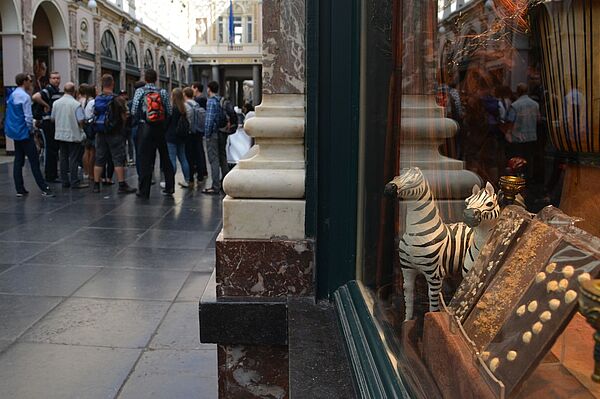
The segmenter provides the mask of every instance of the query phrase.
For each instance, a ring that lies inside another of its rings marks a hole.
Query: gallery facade
[[[96,2],[96,7],[90,10],[88,1],[73,2],[64,0],[5,0],[0,5],[0,13],[2,42],[0,46],[0,104],[4,104],[6,93],[14,87],[14,78],[17,73],[25,71],[34,74],[36,86],[44,85],[50,72],[57,71],[61,74],[63,82],[87,83],[96,84],[103,73],[109,73],[116,79],[116,89],[132,92],[135,81],[140,80],[143,69],[153,67],[159,72],[160,82],[164,87],[173,87],[187,84],[189,80],[189,66],[188,53],[135,18],[135,8],[124,9],[122,2],[116,3],[100,0]],[[0,107],[0,122],[3,121],[3,111]]]

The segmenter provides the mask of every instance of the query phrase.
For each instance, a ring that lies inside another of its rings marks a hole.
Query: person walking
[[[126,152],[125,143],[125,139],[122,133],[127,114],[127,107],[124,100],[113,94],[114,86],[114,78],[108,74],[102,75],[102,93],[94,100],[94,111],[95,119],[93,127],[96,132],[96,160],[94,170],[94,186],[93,190],[96,194],[100,192],[100,180],[109,156],[112,156],[112,158],[119,185],[118,190],[118,194],[125,194],[136,193],[135,189],[129,186],[125,180]]]
[[[40,168],[36,146],[32,137],[33,127],[32,102],[29,93],[31,90],[33,80],[31,75],[21,73],[15,76],[15,82],[18,87],[13,91],[7,99],[4,130],[7,137],[11,138],[14,142],[15,152],[13,175],[17,197],[22,197],[29,192],[25,189],[22,171],[25,161],[25,157],[28,158],[33,175],[38,186],[42,192],[42,196],[53,197],[54,195],[43,178]]]
[[[203,94],[204,87],[202,83],[198,82],[194,82],[191,84],[191,88],[193,92],[193,97],[194,101],[196,101],[199,106],[206,110],[207,106],[207,99]]]
[[[42,107],[43,111],[41,117],[42,121],[41,126],[46,143],[46,149],[47,153],[45,165],[45,177],[47,182],[58,182],[58,168],[57,168],[59,148],[58,144],[55,140],[55,126],[51,119],[51,113],[54,102],[61,98],[63,94],[59,88],[61,80],[61,75],[55,71],[50,73],[49,84],[43,89],[34,95],[32,99],[35,103]]]
[[[207,177],[207,171],[205,153],[203,143],[203,139],[205,124],[206,111],[194,99],[194,94],[192,89],[188,87],[183,90],[185,101],[186,113],[191,126],[190,127],[191,132],[185,142],[186,155],[190,169],[190,188],[194,185],[196,181],[199,186]]]
[[[177,170],[177,159],[180,162],[185,181],[178,184],[183,188],[189,188],[190,180],[190,168],[187,160],[185,144],[190,134],[190,124],[187,115],[185,102],[182,90],[179,88],[174,88],[171,93],[172,113],[169,119],[168,125],[166,133],[166,138],[170,161],[173,167],[174,174]]]
[[[84,137],[84,133],[82,128],[85,118],[84,111],[79,102],[74,98],[75,94],[75,85],[71,82],[67,82],[64,87],[64,95],[53,104],[51,115],[51,119],[55,126],[55,139],[59,145],[60,149],[60,170],[62,185],[64,189],[70,187],[76,189],[88,188],[89,184],[82,183],[79,178],[78,174],[79,162],[83,152],[82,141]]]
[[[92,127],[94,107],[94,103],[96,95],[96,88],[92,85],[82,85],[80,87],[81,99],[81,103],[84,110],[85,119],[84,126],[84,132],[86,135],[84,142],[84,153],[82,159],[82,163],[84,172],[88,177],[89,181],[93,183],[95,158],[95,137],[92,131]]]
[[[171,104],[166,90],[156,88],[157,72],[152,69],[147,69],[144,74],[145,85],[135,91],[131,112],[135,122],[138,126],[138,144],[140,163],[139,191],[138,196],[146,199],[149,198],[154,168],[154,161],[158,150],[161,164],[165,177],[165,188],[162,193],[171,197],[174,192],[174,170],[168,154],[167,144],[165,136],[166,124],[171,113]]]
[[[222,123],[223,116],[220,102],[221,98],[218,94],[219,86],[217,82],[211,81],[208,85],[208,96],[205,127],[205,133],[204,137],[206,145],[206,150],[207,156],[210,166],[212,186],[203,190],[202,193],[206,194],[215,195],[220,193],[222,186],[222,178],[227,174],[228,170],[226,159],[224,164],[220,162],[220,135],[222,134],[219,130],[219,124]]]

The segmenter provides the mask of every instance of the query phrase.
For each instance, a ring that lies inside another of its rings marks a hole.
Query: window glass
[[[359,275],[368,296],[375,300],[371,309],[398,374],[417,397],[483,397],[477,389],[487,386],[500,398],[500,384],[506,397],[526,394],[540,381],[540,364],[552,363],[585,392],[599,395],[589,376],[593,370],[593,330],[576,311],[580,285],[600,272],[600,210],[596,204],[600,187],[600,106],[596,95],[600,82],[597,65],[600,4],[590,0],[566,2],[479,0],[370,0],[364,7],[361,48],[363,72],[361,126],[361,216]],[[437,384],[469,375],[468,389],[458,396],[448,396],[448,390],[461,384]],[[567,382],[551,377],[551,387],[558,389]],[[576,353],[586,353],[585,366]]]
[[[225,43],[224,36],[224,21],[223,17],[219,17],[218,20],[218,43]]]
[[[243,42],[243,32],[242,17],[234,17],[233,21],[234,33],[234,43],[237,44],[242,44]]]
[[[247,18],[247,41],[248,43],[252,43],[253,41],[253,25],[252,18],[253,17],[249,16]]]

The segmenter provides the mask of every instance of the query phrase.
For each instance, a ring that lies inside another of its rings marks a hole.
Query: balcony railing
[[[234,44],[232,45],[228,45],[227,47],[228,51],[243,51],[243,45],[241,44]]]

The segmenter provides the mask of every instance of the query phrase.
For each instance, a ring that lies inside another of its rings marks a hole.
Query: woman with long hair
[[[189,136],[190,124],[187,119],[185,103],[183,92],[180,88],[174,88],[171,94],[171,102],[173,106],[173,111],[169,121],[166,134],[166,138],[170,161],[176,174],[177,169],[176,162],[178,159],[181,166],[185,181],[178,184],[182,187],[188,189],[190,180],[190,174],[189,165],[186,157],[185,144],[187,137]]]

